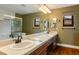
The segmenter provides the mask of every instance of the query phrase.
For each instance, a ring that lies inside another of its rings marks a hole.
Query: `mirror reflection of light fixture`
[[[51,12],[47,7],[45,4],[44,7],[45,11],[47,11],[47,13],[51,13]]]
[[[41,10],[43,13],[48,14],[46,13],[51,13],[51,12],[47,6],[45,5],[47,4],[43,4],[38,6],[40,7],[39,10]]]
[[[57,22],[57,18],[54,18],[52,19],[54,24],[55,23]]]
[[[47,12],[43,9],[40,7],[39,10],[40,10],[44,13],[47,14]]]
[[[56,28],[57,20],[57,18],[52,18],[51,21],[51,28]]]

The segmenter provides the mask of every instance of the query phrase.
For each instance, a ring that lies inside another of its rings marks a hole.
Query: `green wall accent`
[[[33,18],[37,17],[38,16],[42,19],[40,20],[46,19],[50,22],[51,22],[50,19],[54,17],[55,18],[57,18],[57,26],[58,30],[57,30],[60,38],[60,42],[64,44],[76,45],[79,46],[79,5],[74,5],[76,6],[72,6],[63,8],[56,9],[51,11],[53,12],[50,14],[37,13],[27,14],[26,14],[22,16],[23,18],[23,32],[25,32],[29,34],[36,33],[34,32],[38,29],[33,29],[33,28],[32,25],[33,27],[32,22]],[[70,13],[70,12],[74,14],[75,28],[77,29],[62,29],[63,19],[63,14],[66,13]],[[43,28],[43,24],[41,24],[40,31],[43,31],[42,26]]]
[[[24,27],[23,28],[23,32],[26,32],[27,34],[31,34],[36,32],[38,29],[37,28],[33,28],[33,19],[37,18],[35,17],[40,17],[40,22],[41,20],[40,25],[40,32],[43,31],[43,21],[45,18],[48,22],[49,18],[49,14],[37,13],[32,13],[34,14],[29,14],[23,15],[23,23]]]

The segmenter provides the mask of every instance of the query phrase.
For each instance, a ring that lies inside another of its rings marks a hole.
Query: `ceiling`
[[[31,13],[40,12],[40,11],[37,4],[0,4],[0,8],[5,10],[17,13],[22,14],[26,14]],[[54,9],[59,8],[66,7],[74,5],[75,4],[46,4],[49,9]]]

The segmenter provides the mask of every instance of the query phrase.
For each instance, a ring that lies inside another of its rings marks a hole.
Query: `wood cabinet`
[[[31,53],[31,55],[46,55],[47,53],[47,47],[49,47],[45,44],[44,44]]]
[[[44,44],[31,53],[31,55],[45,55],[49,54],[49,51],[56,48],[57,39],[58,35],[55,36],[51,38]]]

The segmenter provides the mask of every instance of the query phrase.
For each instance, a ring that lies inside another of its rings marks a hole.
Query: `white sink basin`
[[[13,49],[24,49],[29,48],[33,46],[33,41],[29,40],[25,40],[24,42],[19,43],[10,45],[10,48]]]

